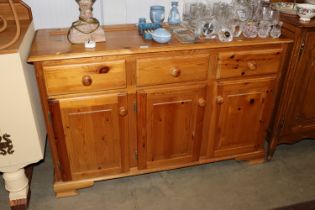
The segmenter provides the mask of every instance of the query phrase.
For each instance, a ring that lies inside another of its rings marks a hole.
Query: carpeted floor
[[[315,200],[315,140],[306,140],[291,146],[287,145],[280,146],[276,152],[273,161],[263,164],[250,166],[242,162],[232,161],[226,161],[181,169],[113,180],[96,183],[94,187],[81,190],[79,196],[61,199],[56,199],[52,190],[52,163],[48,153],[44,162],[35,167],[33,177],[30,210],[150,210],[256,210],[264,210],[277,208],[311,200]],[[9,209],[7,202],[7,196],[1,179],[0,188],[0,210]]]

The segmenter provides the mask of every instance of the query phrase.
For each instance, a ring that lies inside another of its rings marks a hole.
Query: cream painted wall
[[[135,23],[137,22],[139,17],[144,17],[149,18],[149,10],[150,6],[158,4],[166,7],[166,16],[167,18],[170,8],[170,2],[173,0],[96,0],[96,3],[94,5],[94,16],[99,19],[102,24],[112,24]],[[24,0],[32,9],[36,29],[48,28],[52,28],[69,27],[73,21],[77,20],[79,14],[78,7],[77,3],[73,0]],[[177,0],[179,3],[179,7],[180,11],[181,11],[184,0]],[[222,2],[228,2],[231,0],[220,0]],[[219,0],[210,0],[214,2]]]
[[[94,16],[100,20],[102,24],[113,24],[132,23],[136,23],[139,17],[149,17],[149,6],[157,4],[166,6],[166,15],[167,17],[170,8],[170,4],[171,0],[97,0],[94,6]],[[24,0],[32,9],[36,29],[47,28],[69,27],[73,21],[77,19],[79,14],[78,7],[75,0]],[[181,9],[183,0],[179,0]]]

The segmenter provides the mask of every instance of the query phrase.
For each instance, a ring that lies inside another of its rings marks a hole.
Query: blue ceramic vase
[[[181,20],[180,15],[178,9],[178,3],[177,1],[172,1],[171,4],[171,7],[172,5],[168,19],[168,23],[171,25],[177,25],[181,23]]]

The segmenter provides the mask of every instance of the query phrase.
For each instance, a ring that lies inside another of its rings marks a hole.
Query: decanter
[[[171,8],[170,13],[168,19],[168,23],[171,25],[177,25],[181,23],[180,15],[178,9],[178,2],[176,1],[172,1],[171,4]]]

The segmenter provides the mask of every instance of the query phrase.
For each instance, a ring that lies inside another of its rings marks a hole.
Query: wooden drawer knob
[[[86,75],[82,77],[82,84],[85,86],[90,86],[92,83],[93,82],[91,77],[88,75]]]
[[[174,77],[179,77],[181,74],[181,70],[176,68],[175,68],[171,70],[171,75]]]
[[[105,74],[109,72],[110,71],[110,67],[106,66],[102,67],[99,69],[99,74]]]
[[[120,116],[124,117],[125,116],[128,114],[128,110],[124,107],[120,107],[120,108],[119,112]]]
[[[206,100],[203,98],[199,98],[198,103],[200,107],[205,107],[206,105]]]
[[[224,98],[221,96],[217,96],[216,99],[217,104],[223,104],[224,102]]]
[[[252,70],[256,70],[257,69],[257,65],[256,61],[248,61],[248,63],[247,64],[249,69]]]

